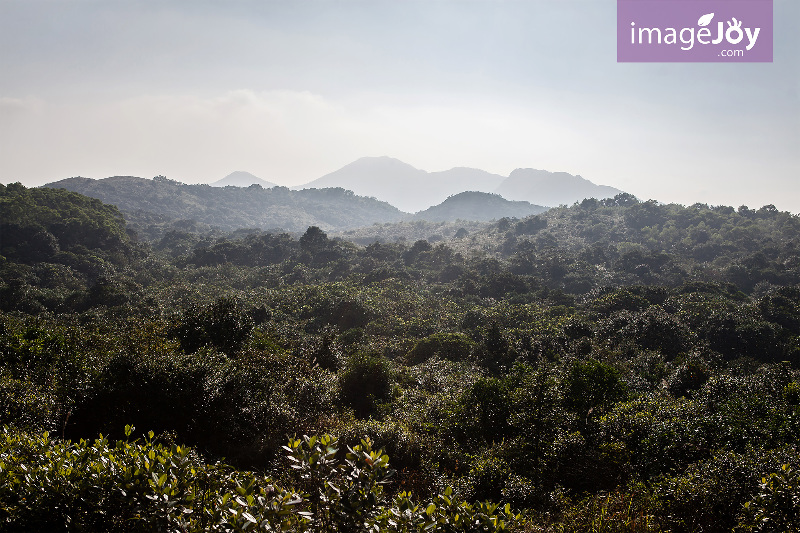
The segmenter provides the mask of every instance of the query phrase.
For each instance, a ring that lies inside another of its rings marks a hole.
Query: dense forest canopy
[[[11,529],[193,530],[386,531],[784,531],[798,530],[800,407],[800,218],[773,208],[665,205],[624,194],[605,200],[590,199],[526,218],[477,223],[409,222],[365,227],[334,235],[312,225],[295,234],[245,230],[224,233],[188,223],[149,240],[128,231],[117,208],[66,190],[30,189],[14,184],[0,188],[0,421],[7,426],[0,441],[0,520]]]

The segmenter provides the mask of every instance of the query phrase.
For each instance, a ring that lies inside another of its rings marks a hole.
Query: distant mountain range
[[[440,204],[414,214],[414,219],[432,222],[446,222],[459,220],[491,221],[506,217],[522,218],[547,211],[546,207],[535,205],[525,201],[509,201],[496,194],[471,191],[467,191],[450,197]]]
[[[440,172],[426,172],[389,157],[363,158],[294,190],[274,185],[247,172],[237,171],[212,184],[188,185],[162,177],[147,179],[122,175],[104,179],[70,178],[49,184],[45,187],[62,188],[83,194],[117,206],[134,229],[147,238],[162,234],[179,221],[188,221],[229,231],[243,228],[280,229],[288,231],[304,231],[310,226],[317,226],[327,231],[343,231],[379,223],[418,220],[437,222],[461,220],[485,221],[508,217],[521,218],[544,211],[550,206],[573,203],[588,197],[607,198],[622,192],[612,187],[596,185],[578,176],[531,169],[517,169],[506,177],[471,168],[455,168]]]
[[[228,175],[224,178],[210,184],[211,186],[216,187],[234,186],[237,187],[248,187],[254,184],[260,185],[264,188],[269,188],[276,187],[277,184],[266,181],[248,172],[240,171],[235,171]]]
[[[622,191],[609,186],[597,185],[581,177],[562,172],[553,173],[542,170],[528,169],[517,169],[507,177],[472,168],[459,167],[439,172],[429,172],[418,169],[399,160],[384,156],[362,158],[336,171],[294,189],[341,187],[360,195],[373,197],[387,202],[406,212],[415,213],[442,202],[449,197],[465,191],[472,191],[499,194],[509,200],[526,201],[536,205],[553,206],[572,203],[591,197],[600,199],[614,196]]]

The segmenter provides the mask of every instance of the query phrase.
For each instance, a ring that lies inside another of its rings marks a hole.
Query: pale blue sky
[[[244,170],[286,186],[307,182],[363,156],[390,155],[429,172],[468,165],[505,175],[518,166],[566,171],[658,201],[759,206],[769,203],[800,214],[800,36],[800,1],[775,0],[775,61],[771,64],[617,64],[615,0],[425,1],[186,1],[0,0],[0,182],[20,181],[31,186],[76,175],[99,178],[111,175],[166,176],[189,183],[214,181],[235,170]]]

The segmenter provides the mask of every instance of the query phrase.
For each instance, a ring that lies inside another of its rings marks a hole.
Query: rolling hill
[[[65,189],[83,194],[117,206],[134,228],[148,225],[155,215],[168,220],[191,220],[229,231],[241,228],[283,229],[289,231],[304,231],[310,226],[317,226],[325,230],[354,228],[380,222],[400,221],[406,215],[389,204],[371,198],[361,197],[340,188],[292,191],[285,187],[263,188],[257,184],[246,187],[213,187],[206,184],[190,185],[160,177],[149,179],[126,176],[118,176],[99,180],[84,178],[71,178],[48,184],[44,187]]]
[[[429,208],[414,215],[414,219],[432,222],[442,222],[459,220],[488,221],[508,217],[522,218],[547,211],[546,207],[535,205],[525,201],[509,201],[496,194],[472,191],[468,191],[450,197],[440,204]]]
[[[238,171],[212,184],[185,184],[159,176],[151,180],[128,176],[117,176],[104,179],[71,178],[48,184],[44,187],[61,188],[80,193],[117,206],[133,229],[148,238],[157,237],[177,221],[193,221],[196,225],[230,231],[241,228],[282,229],[288,231],[303,231],[310,226],[317,226],[327,231],[344,231],[377,223],[419,220],[438,222],[461,220],[485,221],[507,217],[522,217],[542,212],[549,206],[568,205],[588,197],[603,198],[611,197],[622,192],[612,187],[597,185],[579,176],[532,169],[516,169],[507,178],[478,169],[459,167],[440,172],[427,172],[390,157],[363,158],[294,190],[276,186],[246,172]]]

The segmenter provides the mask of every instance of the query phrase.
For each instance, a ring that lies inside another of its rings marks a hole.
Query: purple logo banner
[[[773,0],[617,0],[617,62],[773,62]]]

